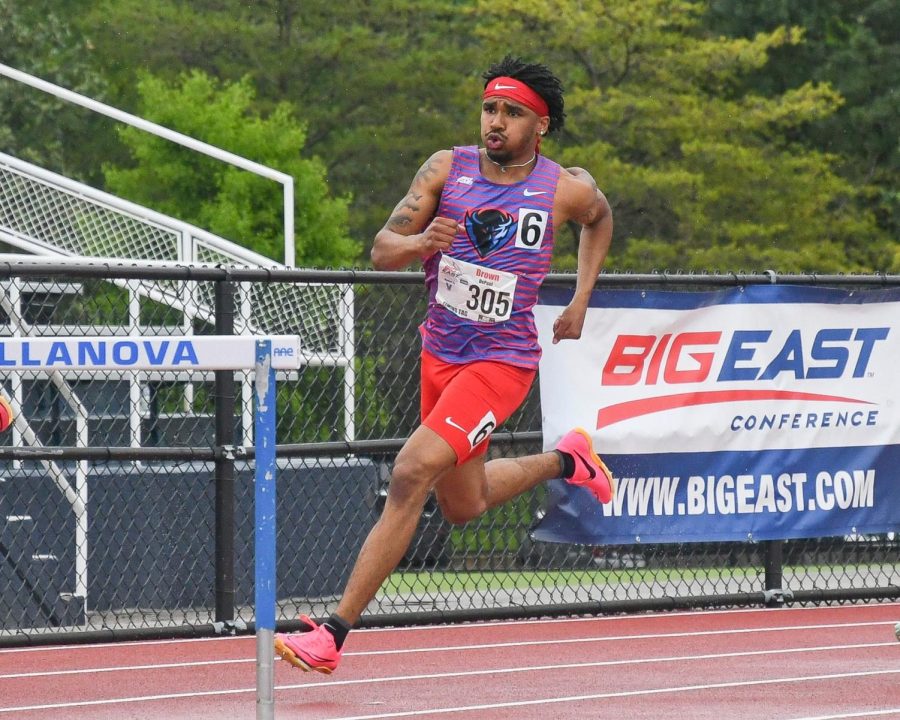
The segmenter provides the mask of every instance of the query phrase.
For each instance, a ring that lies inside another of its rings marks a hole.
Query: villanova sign
[[[243,369],[254,365],[256,338],[251,336],[175,336],[169,337],[64,337],[0,338],[0,370],[85,370],[122,369],[126,370]],[[295,336],[272,336],[272,364],[275,369],[297,369],[300,361],[299,337]]]

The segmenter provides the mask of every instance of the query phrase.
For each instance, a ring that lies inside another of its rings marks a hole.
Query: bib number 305
[[[492,288],[471,285],[469,289],[471,296],[466,304],[467,308],[482,315],[501,318],[509,317],[512,299],[509,292],[496,290]]]
[[[458,316],[478,322],[493,323],[501,322],[510,319],[517,280],[516,274],[484,267],[445,256],[441,257],[437,281],[436,300]]]

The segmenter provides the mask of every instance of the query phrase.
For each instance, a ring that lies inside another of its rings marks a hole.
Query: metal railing
[[[0,242],[38,257],[65,257],[75,264],[79,258],[126,258],[147,263],[173,263],[260,267],[282,269],[286,267],[201,229],[56,174],[0,152]],[[336,318],[351,318],[353,313],[340,310],[354,303],[352,286],[308,284],[302,286],[266,283],[241,285],[238,334],[296,334],[302,337],[308,363],[341,365],[352,374],[353,326]],[[120,326],[101,325],[97,332],[116,334],[146,333],[140,317],[142,300],[151,300],[179,314],[180,326],[167,332],[190,335],[198,324],[214,324],[214,287],[210,283],[146,282],[138,278],[112,280],[128,294],[127,312],[121,312]],[[13,280],[8,283],[6,298],[8,316],[27,334],[14,301],[21,295]],[[250,407],[251,385],[245,380],[240,384],[245,408]],[[131,398],[136,407],[141,402],[138,385],[132,377]],[[242,425],[249,434],[250,416],[247,408]],[[134,423],[132,444],[136,444],[140,426]],[[189,404],[193,386],[185,386],[186,400]],[[27,262],[34,257],[22,255],[20,262]],[[347,407],[352,407],[353,397],[347,397]],[[54,293],[65,292],[62,285]]]
[[[283,210],[285,265],[292,268],[295,264],[294,209],[294,180],[292,176],[157,124],[113,107],[6,65],[0,63],[0,75],[68,102],[113,119],[174,143],[281,184],[283,189]]]

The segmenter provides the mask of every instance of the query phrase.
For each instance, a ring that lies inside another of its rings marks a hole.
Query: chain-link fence
[[[53,370],[2,370],[11,360],[0,356],[0,391],[14,402],[19,419],[0,441],[0,644],[118,636],[237,632],[253,621],[253,476],[251,372],[77,369],[60,351]],[[320,618],[333,610],[360,545],[381,510],[395,453],[418,423],[418,326],[426,306],[421,274],[90,263],[40,260],[0,264],[0,335],[7,337],[170,336],[271,332],[299,334],[304,361],[300,370],[278,373],[278,587],[280,624],[288,629],[299,611]],[[463,527],[449,526],[429,501],[410,549],[362,618],[366,624],[748,604],[829,601],[900,597],[900,538],[891,535],[760,543],[705,543],[591,547],[540,543],[530,539],[529,528],[541,517],[545,496],[539,488]],[[490,456],[519,456],[541,451],[541,419],[536,385],[526,402],[495,437]],[[599,286],[644,287],[653,284],[686,289],[776,281],[773,275],[691,276],[602,276]],[[253,322],[258,297],[283,298],[275,323]],[[791,277],[790,283],[860,285],[887,279]],[[548,283],[573,284],[575,276],[550,276]]]

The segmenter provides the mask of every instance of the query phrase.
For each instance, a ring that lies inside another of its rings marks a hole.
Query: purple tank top
[[[449,251],[431,256],[424,264],[428,294],[428,312],[421,328],[424,349],[447,363],[456,363],[491,360],[531,369],[537,368],[541,353],[532,311],[537,300],[539,287],[549,270],[554,241],[553,204],[561,166],[539,154],[533,172],[524,180],[511,185],[494,184],[480,174],[478,146],[454,147],[451,168],[442,192],[437,215],[456,220],[466,231],[457,235]]]

